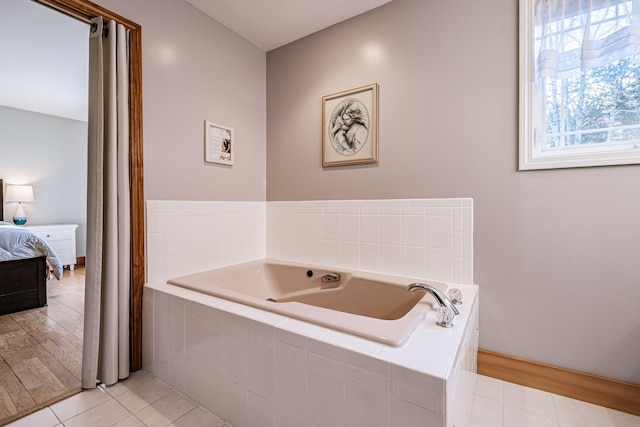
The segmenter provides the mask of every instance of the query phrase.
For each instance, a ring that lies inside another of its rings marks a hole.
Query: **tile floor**
[[[48,280],[47,285],[47,296],[48,306],[13,313],[0,316],[0,427],[20,415],[30,412],[48,402],[55,401],[78,392],[80,387],[82,351],[85,269],[79,265],[74,271],[64,269],[62,280]]]
[[[82,392],[7,425],[11,427],[83,427],[87,426],[96,427],[108,426],[123,427],[165,426],[176,427],[232,427],[222,420],[175,391],[170,387],[159,381],[144,371],[136,371],[126,380],[109,387],[102,387]]]
[[[484,376],[478,376],[475,395],[472,410],[472,421],[470,427],[640,427],[640,417],[538,390]]]
[[[174,427],[232,427],[225,422],[143,371],[134,372],[127,380],[110,387],[102,387],[78,394],[8,425],[10,427],[112,426],[121,427],[167,426]],[[640,427],[640,417],[483,376],[479,376],[473,405],[471,427]]]

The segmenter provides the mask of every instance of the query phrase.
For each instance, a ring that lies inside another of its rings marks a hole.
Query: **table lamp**
[[[24,225],[27,221],[27,217],[22,205],[23,202],[34,202],[33,188],[29,185],[7,185],[6,189],[5,200],[7,202],[18,202],[18,207],[15,212],[13,218],[13,222],[17,225]]]

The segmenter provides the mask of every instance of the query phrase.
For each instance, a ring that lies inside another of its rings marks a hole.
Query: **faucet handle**
[[[461,290],[457,288],[450,288],[448,292],[448,297],[449,299],[452,303],[457,305],[462,304],[463,296]]]
[[[446,306],[440,306],[437,310],[437,318],[436,325],[447,328],[453,327],[453,321],[455,317],[454,311],[450,307]]]

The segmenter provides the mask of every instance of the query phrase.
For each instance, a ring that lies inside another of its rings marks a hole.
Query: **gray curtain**
[[[89,50],[89,114],[87,234],[86,270],[82,384],[82,388],[94,388],[98,382],[110,385],[128,376],[130,365],[129,339],[130,275],[130,215],[128,143],[129,139],[128,98],[128,31],[114,21],[105,22],[99,17],[93,19]]]

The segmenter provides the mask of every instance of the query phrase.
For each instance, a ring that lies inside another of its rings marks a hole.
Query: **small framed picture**
[[[322,163],[323,167],[373,163],[378,162],[378,83],[326,96],[322,100],[322,127],[323,131],[322,144]]]
[[[234,164],[233,145],[234,145],[233,132],[233,128],[221,125],[205,120],[205,162],[232,165]]]

